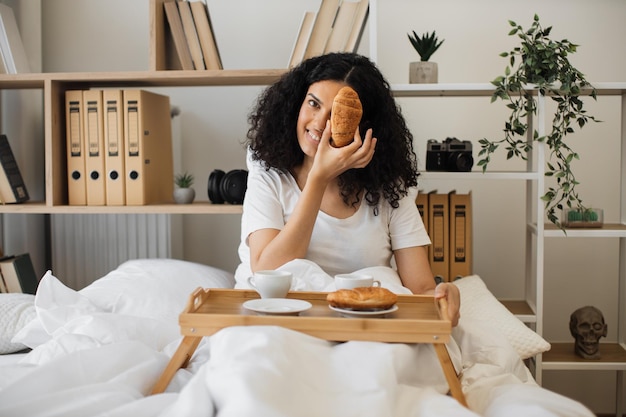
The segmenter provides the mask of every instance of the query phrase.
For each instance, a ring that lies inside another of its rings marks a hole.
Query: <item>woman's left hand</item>
[[[327,176],[333,178],[350,169],[357,168],[363,168],[369,164],[373,157],[377,140],[373,135],[372,129],[368,129],[363,140],[358,131],[355,132],[355,140],[351,143],[341,148],[336,148],[330,145],[330,122],[328,121],[315,157],[313,170]]]
[[[460,318],[460,292],[457,286],[451,283],[441,283],[436,286],[434,293],[435,299],[445,298],[447,302],[448,310],[448,316],[450,319],[453,327],[457,325]]]

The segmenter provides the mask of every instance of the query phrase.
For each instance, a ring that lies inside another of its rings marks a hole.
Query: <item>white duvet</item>
[[[81,416],[133,417],[164,416],[273,416],[409,417],[428,416],[534,416],[593,417],[592,413],[580,404],[536,385],[516,351],[506,337],[478,320],[462,317],[448,349],[458,371],[464,372],[461,381],[470,409],[464,408],[448,395],[445,379],[432,346],[370,342],[332,343],[276,326],[230,327],[203,339],[188,367],[179,371],[165,393],[149,396],[149,392],[178,346],[177,313],[171,314],[171,310],[181,311],[191,291],[198,286],[217,286],[214,281],[178,277],[176,285],[169,287],[159,281],[142,281],[143,277],[128,280],[127,274],[140,274],[129,265],[100,280],[98,284],[79,292],[69,289],[49,273],[43,278],[35,299],[37,317],[16,336],[15,340],[34,348],[16,363],[0,366],[0,416]],[[164,302],[158,298],[164,292],[168,295]],[[155,313],[155,305],[163,306]]]

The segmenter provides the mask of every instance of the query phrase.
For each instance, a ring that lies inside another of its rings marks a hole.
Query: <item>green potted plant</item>
[[[186,172],[182,174],[177,174],[174,179],[176,187],[173,196],[176,203],[181,204],[188,204],[192,203],[195,197],[195,190],[191,187],[194,182],[194,176]]]
[[[576,189],[577,182],[571,163],[580,157],[567,143],[567,135],[574,133],[576,125],[580,129],[590,121],[597,121],[594,117],[587,114],[581,97],[586,95],[596,99],[596,91],[582,73],[572,65],[567,56],[576,52],[577,46],[566,39],[555,41],[550,38],[551,27],[543,28],[536,14],[530,29],[526,30],[513,21],[508,21],[512,28],[508,35],[520,37],[521,44],[510,51],[501,53],[509,62],[503,74],[491,82],[496,87],[491,98],[492,103],[499,99],[505,102],[511,112],[504,124],[504,137],[494,141],[484,138],[479,140],[480,148],[478,165],[485,171],[492,155],[500,145],[506,146],[507,158],[520,157],[527,160],[527,154],[532,151],[533,142],[544,142],[548,150],[545,176],[555,179],[555,184],[550,186],[542,197],[548,220],[562,228],[557,211],[569,207],[585,209]],[[543,96],[553,101],[556,105],[551,124],[545,135],[541,136],[535,128],[531,133],[528,116],[537,114],[538,106],[538,96]],[[527,140],[528,134],[532,134],[532,140]]]
[[[582,208],[571,208],[563,210],[562,226],[570,228],[598,228],[603,226],[603,210],[595,208]]]
[[[444,40],[439,41],[434,30],[431,34],[427,32],[420,36],[414,31],[407,35],[411,44],[420,56],[420,61],[410,63],[409,74],[409,83],[438,83],[438,67],[437,63],[429,61],[432,55],[437,51],[444,41]]]

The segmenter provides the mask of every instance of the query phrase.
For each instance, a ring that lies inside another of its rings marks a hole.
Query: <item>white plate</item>
[[[277,298],[268,298],[264,299],[259,299],[249,300],[243,303],[243,307],[258,313],[276,315],[294,315],[311,308],[312,304],[304,300]]]
[[[378,318],[383,317],[388,314],[394,312],[398,310],[398,306],[395,305],[388,309],[384,310],[360,310],[346,309],[335,307],[329,305],[330,309],[337,312],[346,317],[357,317]]]

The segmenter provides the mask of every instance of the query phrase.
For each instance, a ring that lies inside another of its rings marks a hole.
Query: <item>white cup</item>
[[[335,275],[335,284],[337,289],[351,289],[359,287],[380,287],[381,285],[380,281],[374,280],[371,275],[356,273],[350,273],[348,274],[341,274]]]
[[[292,273],[287,271],[269,270],[262,270],[254,273],[254,276],[248,277],[247,282],[253,288],[260,294],[261,298],[285,298],[292,285]]]

